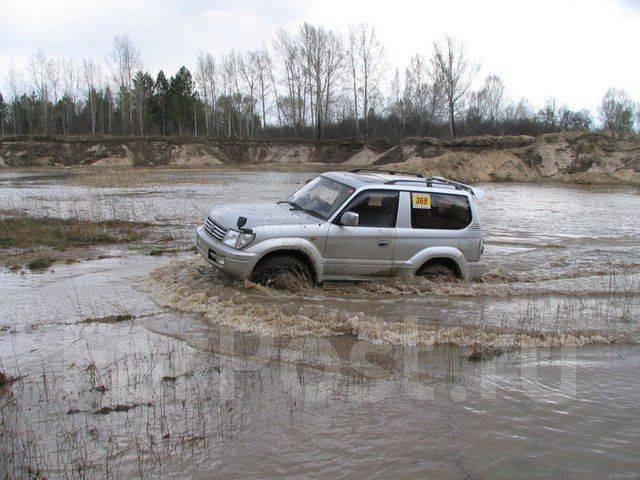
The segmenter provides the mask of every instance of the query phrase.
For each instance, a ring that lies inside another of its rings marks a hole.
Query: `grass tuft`
[[[47,217],[12,217],[0,219],[0,248],[28,248],[44,246],[60,250],[76,247],[135,241],[143,238],[140,230],[145,224],[115,220],[95,222],[76,219],[66,219]]]
[[[36,258],[27,264],[27,267],[31,270],[44,270],[50,267],[54,262],[52,258],[44,256]]]

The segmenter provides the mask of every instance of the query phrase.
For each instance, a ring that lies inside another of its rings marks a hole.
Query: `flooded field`
[[[186,478],[342,477],[527,478],[637,478],[640,473],[640,235],[640,189],[631,187],[605,188],[554,185],[486,184],[480,211],[485,231],[485,276],[482,282],[407,280],[354,284],[329,284],[286,293],[232,280],[208,267],[192,250],[195,229],[216,202],[281,200],[314,175],[309,173],[257,172],[172,172],[151,177],[84,181],[82,176],[41,172],[0,172],[0,212],[92,220],[118,220],[152,223],[152,234],[130,244],[101,246],[74,263],[55,263],[43,273],[5,269],[0,274],[0,369],[17,380],[0,390],[0,476],[38,478],[169,477]],[[472,363],[469,354],[486,351],[503,354]],[[15,251],[4,252],[8,266]]]

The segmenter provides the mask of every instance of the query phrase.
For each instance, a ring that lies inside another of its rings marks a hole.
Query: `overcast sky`
[[[389,65],[403,69],[414,52],[430,54],[432,41],[450,33],[467,44],[470,52],[481,65],[481,76],[496,73],[502,77],[514,99],[525,95],[537,108],[549,97],[554,97],[574,108],[585,107],[595,110],[607,87],[614,86],[626,89],[636,101],[640,101],[640,0],[539,0],[532,2],[509,0],[388,1],[310,0],[219,0],[51,0],[0,0],[0,80],[12,60],[19,67],[25,66],[30,55],[40,47],[51,57],[62,56],[104,58],[110,50],[114,34],[128,34],[142,53],[146,69],[154,73],[161,68],[171,75],[182,65],[192,66],[199,49],[220,53],[235,47],[241,49],[256,48],[271,40],[277,28],[295,29],[305,21],[345,31],[348,23],[365,22],[376,28],[387,49]]]

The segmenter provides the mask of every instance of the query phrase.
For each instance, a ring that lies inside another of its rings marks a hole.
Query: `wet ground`
[[[0,369],[20,379],[0,392],[2,413],[1,472],[16,476],[79,477],[157,476],[203,478],[323,477],[548,478],[637,478],[640,473],[640,403],[638,327],[640,300],[639,189],[487,183],[480,209],[485,230],[487,276],[483,282],[434,282],[422,279],[350,285],[332,284],[296,292],[278,292],[234,281],[210,269],[191,251],[194,228],[216,202],[279,200],[305,182],[312,173],[214,172],[193,179],[123,188],[87,188],[69,176],[30,172],[0,173],[0,209],[55,216],[154,222],[156,237],[172,238],[170,247],[182,252],[169,256],[149,256],[154,238],[135,245],[100,248],[100,258],[69,265],[55,264],[46,274],[0,272]],[[471,350],[498,346],[505,354],[480,363],[466,360]]]

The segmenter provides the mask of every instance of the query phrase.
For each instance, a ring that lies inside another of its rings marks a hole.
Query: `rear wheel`
[[[416,275],[425,277],[434,280],[439,280],[446,281],[455,279],[459,277],[455,264],[451,261],[448,261],[444,260],[436,260],[429,262],[420,268]]]
[[[271,288],[280,289],[296,290],[308,285],[312,282],[312,275],[307,265],[300,259],[292,255],[277,255],[261,260],[255,268],[251,276],[252,281]]]

